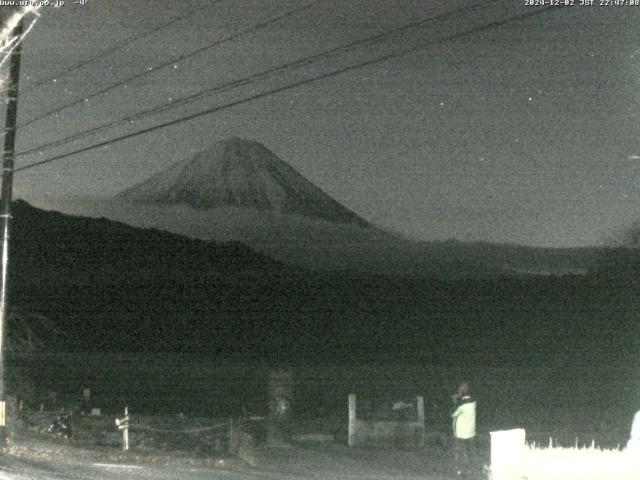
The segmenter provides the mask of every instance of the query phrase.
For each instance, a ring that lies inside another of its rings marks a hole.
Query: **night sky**
[[[84,7],[70,0],[61,8],[42,7],[38,22],[24,42],[18,124],[18,151],[28,150],[181,98],[431,17],[433,21],[330,56],[182,106],[139,118],[65,145],[17,157],[19,167],[153,126],[384,56],[391,58],[142,135],[15,174],[17,196],[43,204],[44,196],[111,196],[221,139],[236,136],[259,141],[325,191],[368,220],[419,239],[485,240],[547,246],[599,245],[621,226],[640,217],[640,6],[578,6],[555,9],[505,23],[501,20],[534,12],[523,0],[473,1],[432,0],[327,0],[315,2],[296,0],[187,0],[89,0]],[[243,32],[292,11],[296,12],[248,33]],[[75,102],[79,103],[32,122],[46,113]],[[96,96],[97,92],[121,81],[123,85]],[[96,57],[79,69],[67,70]]]

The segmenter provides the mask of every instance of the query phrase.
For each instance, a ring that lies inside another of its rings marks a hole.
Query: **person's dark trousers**
[[[475,437],[468,439],[461,439],[456,437],[454,440],[454,465],[457,473],[461,475],[468,475],[475,470]]]

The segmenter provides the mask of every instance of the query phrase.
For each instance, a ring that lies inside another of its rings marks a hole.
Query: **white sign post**
[[[525,449],[525,429],[513,429],[507,430],[490,432],[491,440],[491,471],[493,480],[518,480],[522,478]]]

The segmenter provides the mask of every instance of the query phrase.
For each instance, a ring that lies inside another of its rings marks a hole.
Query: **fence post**
[[[425,441],[425,419],[424,404],[424,400],[423,396],[417,396],[416,400],[417,410],[417,414],[420,432],[418,442],[418,446],[423,448]]]
[[[124,411],[126,421],[125,426],[123,430],[123,449],[126,451],[130,450],[129,449],[129,434],[128,430],[129,426],[128,409],[126,405]]]
[[[236,445],[236,438],[233,418],[231,418],[229,422],[228,440],[227,445],[227,453],[232,454],[237,454],[237,451],[235,447]]]
[[[348,446],[350,447],[355,446],[356,441],[355,437],[356,433],[356,394],[349,394],[348,399],[349,416],[348,419]]]
[[[129,432],[128,434],[129,422],[128,408],[129,407],[125,406],[124,410],[125,416],[121,419],[116,418],[115,423],[118,428],[123,431],[123,450],[126,451],[129,449]]]

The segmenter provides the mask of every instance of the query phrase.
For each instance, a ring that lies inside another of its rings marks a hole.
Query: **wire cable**
[[[15,173],[60,160],[72,156],[149,133],[161,129],[185,122],[259,99],[322,80],[340,75],[348,72],[412,53],[431,46],[447,42],[467,35],[484,31],[505,25],[514,21],[518,21],[544,13],[553,8],[557,9],[562,7],[549,6],[505,19],[490,22],[484,25],[478,26],[419,45],[345,67],[311,78],[299,81],[250,96],[177,119],[150,127],[105,141],[23,166],[15,169]]]
[[[488,4],[495,3],[501,0],[491,0],[487,2],[479,2],[473,5],[462,7],[431,17],[410,23],[385,32],[354,41],[348,44],[332,48],[323,52],[259,72],[250,76],[200,91],[182,98],[174,100],[99,126],[26,150],[18,152],[16,156],[21,156],[63,145],[113,127],[129,123],[142,118],[188,104],[200,99],[238,87],[250,84],[268,76],[298,67],[304,66],[333,55],[368,44],[373,44],[412,29],[422,27],[431,22],[445,19],[454,16],[463,11],[470,11],[480,7],[484,7]]]
[[[104,57],[108,56],[129,45],[139,40],[152,35],[179,22],[197,14],[201,14],[201,12],[191,12],[188,14],[182,15],[175,18],[142,33],[132,36],[117,43],[105,50],[91,57],[63,70],[58,73],[34,83],[21,93],[25,94],[43,85],[58,79],[66,77],[71,73],[88,65]],[[221,2],[223,0],[216,0],[214,4]]]
[[[323,0],[316,0],[313,2],[278,15],[244,30],[230,34],[212,43],[192,51],[186,54],[181,54],[170,59],[155,67],[151,67],[139,73],[122,80],[91,94],[78,99],[68,104],[52,109],[37,117],[18,125],[18,128],[23,128],[34,123],[50,116],[99,96],[153,73],[188,59],[205,51],[214,48],[243,36],[257,31],[295,14],[310,8]]]

